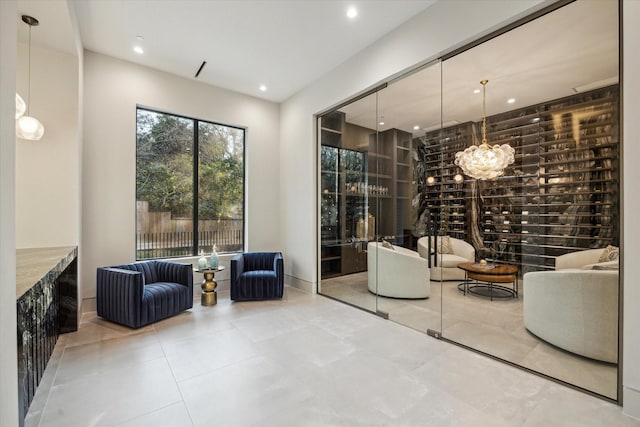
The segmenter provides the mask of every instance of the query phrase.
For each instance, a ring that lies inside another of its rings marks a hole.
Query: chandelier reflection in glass
[[[482,130],[482,143],[478,146],[473,145],[460,152],[457,152],[455,158],[455,164],[461,168],[465,174],[473,178],[484,180],[491,180],[503,175],[506,167],[514,162],[514,155],[515,151],[510,145],[506,144],[501,145],[497,144],[492,146],[487,143],[486,136],[486,99],[485,95],[487,80],[483,80],[480,82],[483,86],[483,107]]]

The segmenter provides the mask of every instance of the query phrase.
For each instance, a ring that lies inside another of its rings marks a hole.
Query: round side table
[[[197,269],[193,271],[204,274],[204,279],[201,284],[201,306],[212,306],[217,304],[217,294],[216,290],[217,286],[217,283],[215,279],[215,273],[224,270],[224,266],[220,266],[216,268]]]

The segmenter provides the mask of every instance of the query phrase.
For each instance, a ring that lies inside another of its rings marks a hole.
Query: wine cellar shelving
[[[492,116],[487,117],[487,139],[490,144],[510,144],[515,150],[515,162],[505,170],[504,176],[492,181],[477,181],[467,177],[458,185],[452,177],[463,172],[454,163],[455,153],[475,143],[480,124],[467,123],[429,133],[414,140],[418,156],[416,168],[425,172],[418,189],[421,193],[420,208],[443,234],[472,241],[478,256],[520,266],[521,273],[554,268],[555,257],[573,251],[619,244],[619,196],[618,85],[604,88]],[[433,176],[432,184],[426,181]]]
[[[366,192],[367,160],[364,152],[342,148],[345,131],[344,113],[334,112],[322,118],[321,136],[320,189],[321,266],[322,277],[326,278],[358,271],[366,270],[366,256],[354,245],[350,244],[358,232],[358,222],[366,213],[367,197]]]
[[[384,194],[373,200],[369,207],[370,211],[378,221],[377,233],[382,237],[400,246],[407,246],[409,239],[409,229],[412,223],[411,212],[411,200],[413,192],[413,176],[411,155],[412,145],[412,134],[398,129],[390,129],[379,133],[377,140],[373,134],[368,147],[369,167],[369,179],[372,184],[387,189]]]
[[[418,215],[426,217],[424,222],[429,224],[436,230],[443,230],[446,234],[456,238],[465,239],[468,231],[467,204],[467,189],[464,182],[457,182],[453,179],[462,172],[454,163],[456,152],[464,150],[472,140],[473,123],[469,122],[437,131],[428,133],[423,137],[414,139],[414,148],[419,160],[415,166],[418,189],[422,194]]]

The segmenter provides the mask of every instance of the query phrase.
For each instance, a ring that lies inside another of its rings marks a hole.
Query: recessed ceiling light
[[[260,85],[259,88],[259,90],[264,92],[264,91],[268,90],[267,89],[266,85]]]
[[[420,126],[418,125],[416,125],[412,128],[415,130],[419,130],[420,128]]]
[[[133,49],[135,53],[140,54],[144,54],[144,50],[141,46],[137,45],[136,44]]]
[[[382,126],[385,124],[382,120],[380,123],[379,121],[379,125]]]
[[[507,103],[512,104],[516,102],[516,99],[514,98],[509,98],[507,101]]]
[[[481,91],[480,89],[476,89],[472,92],[475,94],[479,94]]]
[[[358,15],[358,12],[356,8],[354,7],[349,7],[346,13],[348,18],[353,19]]]

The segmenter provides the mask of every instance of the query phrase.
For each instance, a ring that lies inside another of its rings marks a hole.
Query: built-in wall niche
[[[492,181],[482,181],[466,178],[459,184],[453,178],[462,172],[454,163],[455,153],[477,142],[478,123],[471,122],[429,133],[412,141],[416,151],[416,169],[424,172],[419,178],[420,205],[418,215],[425,215],[443,233],[453,237],[470,239],[479,257],[519,266],[520,273],[555,268],[555,256],[579,250],[619,245],[619,192],[618,85],[600,89],[487,117],[487,138],[490,144],[509,143],[516,151],[515,162],[505,170],[504,176]]]

